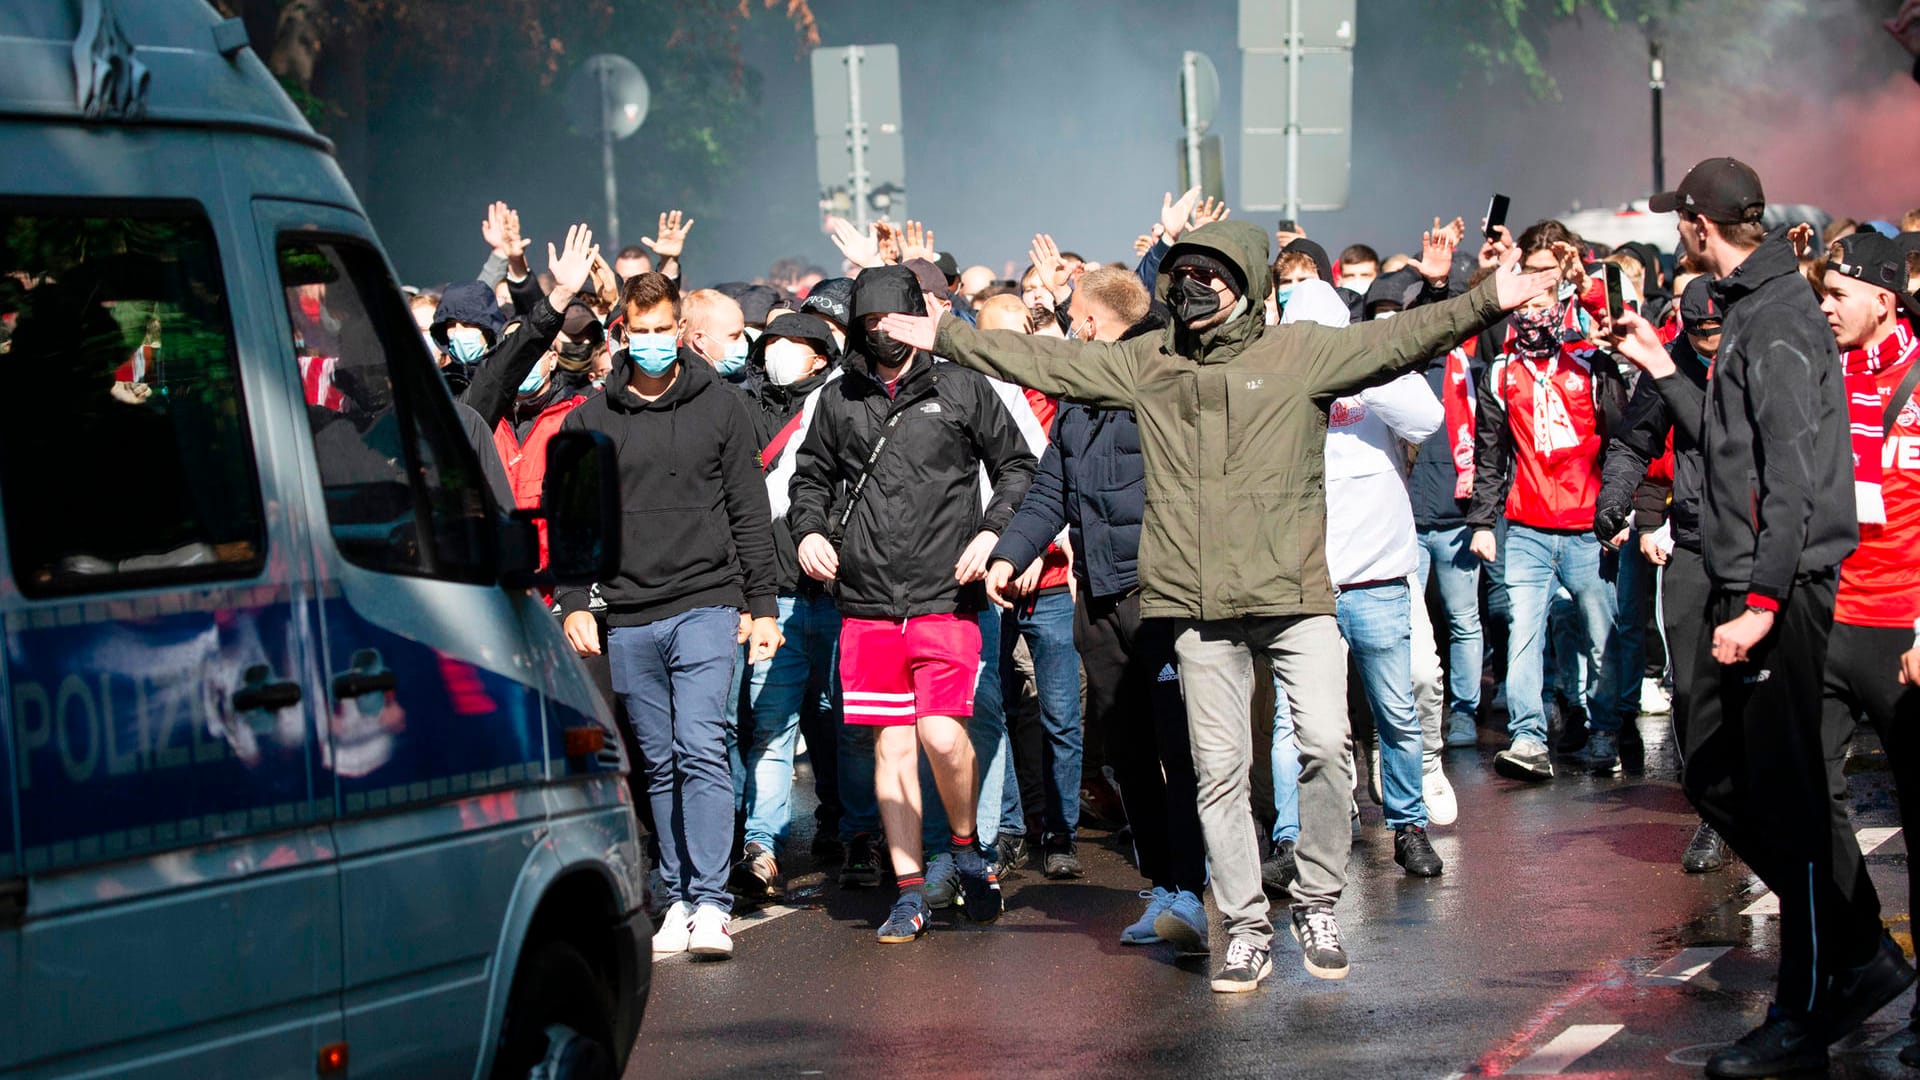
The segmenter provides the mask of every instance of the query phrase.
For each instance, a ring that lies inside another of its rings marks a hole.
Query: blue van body
[[[372,229],[332,156],[231,25],[198,0],[55,0],[0,10],[0,229],[0,273],[48,294],[85,275],[23,273],[3,261],[20,234],[75,229],[134,235],[157,222],[206,257],[172,300],[145,302],[142,282],[120,283],[84,315],[150,310],[114,390],[138,418],[124,444],[80,447],[82,462],[0,460],[0,873],[0,1076],[312,1077],[343,1050],[352,1076],[491,1076],[523,957],[556,941],[586,959],[606,1004],[611,1051],[623,1064],[640,1022],[650,975],[643,856],[612,719],[539,596],[467,562],[457,574],[376,565],[441,502],[484,501],[471,448],[428,438],[455,414],[418,336],[375,357],[398,389],[432,380],[438,395],[404,400],[407,433],[436,458],[410,472],[417,499],[394,511],[405,527],[346,520],[341,508],[367,492],[338,484],[325,448],[311,331],[303,345],[298,297],[317,289],[287,276],[319,251],[358,276],[331,276],[322,303],[380,322],[405,309]],[[248,511],[227,542],[137,547],[40,557],[69,531],[39,493],[64,491],[75,520],[143,513],[156,400],[176,434],[209,408],[187,378],[172,386],[146,369],[199,347],[231,362],[197,360],[224,389],[207,424],[236,455],[213,488],[201,468],[219,447],[181,440],[186,488],[238,492]],[[182,303],[212,312],[199,327],[225,343],[195,345],[173,326]]]

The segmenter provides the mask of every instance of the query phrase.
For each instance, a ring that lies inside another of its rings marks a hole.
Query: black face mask
[[[864,336],[865,350],[880,367],[898,367],[906,363],[912,356],[915,351],[911,345],[895,340],[881,330],[870,330]]]
[[[1221,297],[1208,285],[1192,277],[1176,277],[1169,291],[1168,304],[1179,323],[1189,326],[1218,312],[1221,306]]]

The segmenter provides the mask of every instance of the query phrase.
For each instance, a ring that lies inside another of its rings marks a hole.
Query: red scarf
[[[1463,345],[1450,351],[1447,358],[1441,396],[1449,450],[1456,470],[1455,499],[1465,499],[1471,496],[1474,476],[1475,394],[1471,379],[1470,362],[1477,348],[1477,338],[1469,338]]]
[[[1843,355],[1845,388],[1849,405],[1849,418],[1854,461],[1857,519],[1860,524],[1885,524],[1887,520],[1881,485],[1883,445],[1885,434],[1884,409],[1877,378],[1879,372],[1911,362],[1920,351],[1920,340],[1905,319],[1897,321],[1894,331],[1872,347],[1847,350]]]

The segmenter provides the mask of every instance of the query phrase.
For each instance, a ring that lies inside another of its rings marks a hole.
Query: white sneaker
[[[1670,696],[1662,686],[1660,680],[1655,678],[1645,678],[1643,682],[1640,699],[1642,715],[1668,715],[1671,711],[1671,703]]]
[[[1448,826],[1457,821],[1458,809],[1456,795],[1439,760],[1434,758],[1423,773],[1423,796],[1431,825]]]
[[[655,958],[686,952],[689,946],[690,931],[695,912],[685,901],[675,901],[666,911],[661,924],[655,929],[652,939],[652,953]]]
[[[729,931],[730,914],[716,906],[703,904],[694,911],[691,921],[687,950],[690,955],[708,958],[730,958],[733,952],[734,944]]]

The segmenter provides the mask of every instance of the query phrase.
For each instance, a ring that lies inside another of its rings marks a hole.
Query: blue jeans
[[[1437,567],[1439,593],[1448,618],[1448,715],[1472,721],[1478,712],[1484,657],[1484,642],[1479,607],[1479,589],[1482,561],[1468,549],[1472,529],[1464,525],[1448,529],[1423,530],[1419,534],[1419,578],[1423,591]]]
[[[694,905],[707,904],[731,911],[732,902],[726,888],[734,818],[726,745],[728,699],[736,696],[739,612],[729,607],[706,607],[643,626],[611,628],[607,646],[614,690],[624,699],[640,751],[660,848],[660,868],[668,896]]]
[[[745,842],[761,844],[776,852],[783,851],[789,839],[795,750],[802,712],[812,704],[839,722],[838,641],[841,619],[830,597],[804,598],[780,596],[778,620],[785,643],[773,658],[754,665],[747,686],[748,713],[751,723],[745,742]]]
[[[1422,784],[1423,746],[1421,726],[1414,710],[1411,653],[1411,590],[1403,580],[1399,582],[1339,590],[1336,597],[1336,617],[1375,719],[1386,825],[1391,830],[1407,826],[1427,826]]]
[[[1275,677],[1275,709],[1272,744],[1270,751],[1276,816],[1271,838],[1275,844],[1285,841],[1297,842],[1299,834],[1299,780],[1302,769],[1298,738],[1285,686]]]
[[[1078,826],[1083,754],[1079,656],[1073,641],[1074,601],[1071,593],[1064,590],[1035,597],[1032,607],[1018,606],[1002,616],[1001,685],[1011,685],[1013,674],[1013,646],[1016,634],[1026,639],[1032,657],[1045,738],[1043,784],[1048,803],[1041,810],[1046,833],[1072,839]],[[1024,831],[1024,815],[1017,779],[1003,774],[1002,825],[1010,831]]]
[[[1511,606],[1508,652],[1507,689],[1511,737],[1545,742],[1547,732],[1543,701],[1543,671],[1549,605],[1556,589],[1563,587],[1572,595],[1577,622],[1584,627],[1590,686],[1600,672],[1612,624],[1615,603],[1613,582],[1602,577],[1602,547],[1591,533],[1552,532],[1514,524],[1509,527],[1504,553],[1506,586]]]
[[[1619,550],[1616,584],[1616,610],[1591,717],[1592,729],[1601,732],[1616,732],[1636,722],[1640,712],[1640,695],[1645,657],[1645,629],[1654,593],[1656,571],[1640,552],[1636,538],[1631,537]]]

